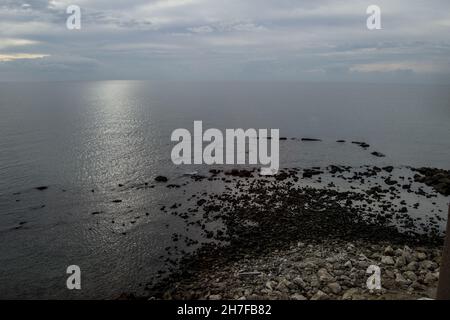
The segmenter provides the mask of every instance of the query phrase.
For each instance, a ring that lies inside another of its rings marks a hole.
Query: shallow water
[[[108,298],[124,291],[138,291],[163,265],[164,248],[171,245],[172,232],[183,232],[184,226],[180,219],[160,212],[158,207],[178,201],[186,196],[183,189],[169,190],[163,186],[137,192],[134,187],[140,183],[151,182],[157,174],[169,176],[171,183],[181,183],[187,179],[183,174],[195,170],[203,171],[209,168],[190,166],[174,167],[170,160],[171,143],[170,134],[175,128],[186,128],[193,131],[193,120],[202,120],[204,128],[280,128],[280,136],[321,138],[323,142],[280,141],[280,167],[305,167],[343,164],[356,167],[361,165],[428,166],[450,169],[450,88],[445,86],[349,84],[253,83],[159,83],[128,81],[0,84],[0,293],[1,298],[77,298]],[[72,263],[82,268],[83,292],[68,291],[65,286],[65,268]],[[372,145],[367,151],[351,143],[335,143],[337,139],[364,141]],[[188,192],[220,190],[221,186],[200,184]],[[387,154],[384,159],[370,155],[373,150]],[[435,210],[443,209],[446,200],[441,197]],[[34,187],[48,185],[49,190],[37,191]],[[119,198],[122,203],[112,203]]]

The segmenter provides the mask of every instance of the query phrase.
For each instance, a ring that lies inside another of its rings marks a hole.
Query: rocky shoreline
[[[400,196],[400,192],[413,193],[418,197],[433,198],[436,194],[426,192],[419,186],[413,186],[417,177],[392,176],[393,167],[380,168],[368,166],[361,170],[340,166],[330,166],[326,168],[288,169],[281,170],[275,177],[259,177],[256,170],[210,170],[210,176],[192,176],[193,181],[210,180],[221,180],[232,186],[226,187],[224,192],[193,195],[191,199],[195,208],[187,211],[198,213],[199,217],[194,222],[191,215],[183,214],[178,206],[174,206],[172,213],[181,217],[189,224],[200,226],[204,235],[214,241],[203,245],[192,254],[185,255],[175,266],[172,273],[163,279],[148,285],[148,298],[153,299],[329,299],[402,299],[433,298],[437,283],[441,248],[443,237],[436,226],[442,215],[437,214],[425,221],[425,217],[412,217],[406,213],[413,208],[418,209],[419,203],[408,205]],[[325,189],[299,185],[301,181],[307,179],[321,182],[321,177],[325,173],[333,177],[357,182],[368,187],[362,191],[355,187],[345,191],[336,189],[330,182]],[[369,276],[366,272],[369,265],[380,266],[382,290],[367,290],[366,281]],[[374,177],[378,178],[384,185],[377,182],[370,186],[367,181]],[[221,226],[211,229],[207,226],[215,222]]]
[[[335,299],[342,300],[379,299],[407,299],[434,298],[439,274],[439,266],[441,250],[433,247],[421,246],[412,247],[397,245],[391,246],[388,241],[375,244],[359,241],[351,242],[335,240],[324,243],[298,243],[282,250],[276,250],[259,257],[245,257],[233,263],[223,264],[214,264],[208,268],[195,269],[195,273],[174,282],[166,291],[153,295],[150,299],[208,299],[213,300],[226,299],[249,300],[272,299],[295,300],[322,300]],[[381,272],[381,290],[368,290],[366,283],[370,275],[367,270],[370,265],[380,266]]]

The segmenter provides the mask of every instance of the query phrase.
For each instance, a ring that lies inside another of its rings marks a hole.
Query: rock
[[[364,142],[352,141],[352,143],[358,145],[363,148],[366,149],[369,147],[370,147],[370,145]]]
[[[296,277],[292,280],[295,285],[299,288],[305,288],[306,286],[306,284],[301,277],[298,276]]]
[[[393,171],[394,167],[392,166],[385,166],[387,167],[383,167],[382,169],[387,172],[391,173]]]
[[[408,282],[403,276],[401,273],[396,273],[395,276],[395,282],[403,285],[408,283]]]
[[[384,250],[384,254],[388,256],[390,256],[394,255],[394,251],[392,247],[391,246],[387,246]]]
[[[407,279],[411,280],[413,282],[417,280],[417,278],[416,274],[412,271],[407,271],[404,273],[404,277]]]
[[[40,191],[44,191],[44,190],[48,189],[48,186],[38,186],[40,187],[36,187],[35,189]]]
[[[389,270],[384,270],[384,275],[388,278],[395,278],[395,275],[393,271]]]
[[[296,300],[303,301],[308,299],[304,296],[300,294],[297,293],[292,295],[289,297],[293,300]]]
[[[157,176],[155,179],[156,182],[167,182],[168,180],[168,178],[164,176]]]
[[[352,267],[352,263],[349,259],[348,261],[344,263],[344,267],[351,269]]]
[[[333,278],[325,268],[321,268],[317,273],[318,277],[321,282],[330,282],[334,279]]]
[[[342,289],[340,285],[338,284],[340,283],[334,282],[333,283],[329,283],[328,286],[328,287],[331,291],[331,292],[335,294],[339,294],[340,293]]]
[[[241,170],[235,169],[231,169],[233,170],[227,171],[223,174],[227,175],[239,177],[252,177],[252,171],[243,169]]]
[[[302,138],[301,141],[321,141],[321,139],[311,138]]]
[[[289,290],[289,286],[291,286],[291,283],[285,279],[282,279],[278,284],[275,289],[281,292],[287,293]]]
[[[385,155],[379,152],[375,151],[376,152],[372,152],[371,154],[377,157],[385,157]]]
[[[244,295],[247,296],[251,296],[253,293],[253,289],[245,289],[244,291]],[[226,287],[226,285],[224,282],[224,287]]]
[[[414,261],[411,262],[407,265],[405,269],[409,271],[416,271],[418,268],[418,263]]]
[[[421,252],[417,252],[416,254],[416,258],[420,261],[425,260],[427,257],[425,253]]]
[[[394,265],[395,263],[395,262],[391,256],[382,256],[381,259],[381,263],[388,265]]]
[[[163,297],[164,300],[171,300],[173,299],[171,293],[169,291],[165,291],[167,292],[164,292]]]
[[[266,282],[265,287],[271,291],[273,291],[273,287],[276,283],[273,281],[270,280]]]
[[[401,213],[407,213],[408,211],[409,210],[405,207],[401,207],[403,208],[400,208],[398,212]]]
[[[402,254],[402,255],[405,259],[407,264],[408,263],[409,263],[413,261],[413,257],[411,253],[409,252],[411,251],[405,250],[404,250]]]
[[[392,180],[389,176],[388,178],[383,181],[387,184],[387,185],[392,186],[398,183],[396,180]]]
[[[420,290],[423,291],[427,289],[427,287],[423,285],[416,281],[415,281],[411,284],[410,288],[412,288],[416,290]]]
[[[320,285],[319,279],[314,275],[312,276],[311,276],[309,280],[310,284],[310,286],[314,288],[318,288]]]
[[[323,171],[312,169],[304,169],[303,174],[303,178],[311,178],[315,175],[319,175],[323,173]]]
[[[424,283],[427,284],[431,284],[435,283],[438,279],[439,278],[435,275],[437,274],[431,273],[430,272],[426,274],[424,278]]]
[[[395,265],[397,268],[405,266],[407,262],[405,257],[403,256],[401,256],[396,258]]]
[[[320,290],[318,290],[317,293],[312,296],[310,300],[328,300],[329,298],[329,296],[327,294]]]
[[[356,288],[352,288],[350,289],[349,289],[343,294],[342,299],[345,300],[353,300],[356,295],[357,297],[358,293],[358,289]]]
[[[365,261],[359,261],[356,263],[356,267],[358,267],[360,269],[367,269],[367,268],[369,265],[369,263]]]
[[[208,299],[211,300],[221,300],[222,298],[220,294],[215,294],[217,295],[209,295]]]
[[[433,270],[437,268],[437,264],[435,262],[428,260],[423,260],[425,261],[421,261],[419,264],[420,269],[427,270]]]

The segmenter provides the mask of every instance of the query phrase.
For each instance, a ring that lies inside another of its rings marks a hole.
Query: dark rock
[[[155,179],[156,182],[167,182],[168,180],[168,178],[164,176],[159,175],[159,177],[158,175]]]
[[[344,172],[344,169],[338,166],[332,165],[330,165],[329,168],[330,168],[329,170],[331,174],[339,173]]]
[[[310,178],[315,175],[318,175],[323,173],[324,172],[319,170],[313,169],[304,169],[302,177],[305,178]]]
[[[382,169],[387,172],[391,173],[393,171],[394,167],[392,166],[385,166],[387,167],[383,167]]]
[[[235,169],[230,170],[232,171],[227,171],[226,170],[225,175],[228,175],[240,177],[252,177],[252,171],[246,170],[245,169],[241,170]]]
[[[372,152],[371,154],[377,157],[385,157],[385,155],[379,152],[375,151],[376,152]]]
[[[365,149],[368,149],[366,148],[370,147],[370,145],[364,142],[352,141],[352,143],[357,145]]]

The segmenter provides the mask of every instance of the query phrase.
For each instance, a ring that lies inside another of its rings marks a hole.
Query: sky
[[[351,1],[327,0],[304,1],[300,0],[55,0],[0,0],[0,81],[48,81],[71,80],[138,79],[170,81],[336,81],[450,83],[450,1],[446,0],[355,0]],[[81,9],[81,30],[69,30],[66,26],[67,15],[66,8],[70,5],[78,5]],[[381,10],[381,30],[367,30],[366,21],[369,16],[366,12],[368,5],[378,5]]]

